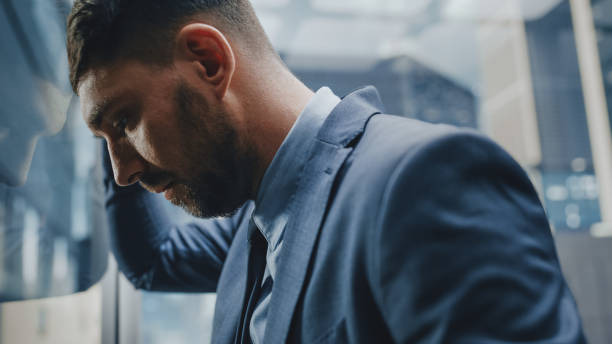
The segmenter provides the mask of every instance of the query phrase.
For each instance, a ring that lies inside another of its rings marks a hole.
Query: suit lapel
[[[381,112],[382,105],[374,88],[369,87],[353,93],[342,100],[325,121],[312,147],[308,162],[301,174],[292,209],[291,218],[285,230],[277,277],[273,287],[268,313],[267,327],[264,337],[264,343],[281,343],[286,342],[295,308],[302,290],[311,257],[328,203],[331,190],[338,172],[352,150],[348,145],[361,135],[369,118],[373,115]]]

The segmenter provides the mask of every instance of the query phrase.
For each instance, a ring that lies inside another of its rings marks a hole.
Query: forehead
[[[108,97],[128,92],[132,92],[150,84],[151,74],[148,70],[149,68],[140,63],[132,62],[126,62],[107,67],[102,67],[89,70],[82,78],[78,88],[78,93],[82,101],[89,102],[96,102]]]
[[[152,67],[136,61],[127,61],[112,66],[96,68],[87,72],[82,78],[78,88],[78,93],[80,97],[82,113],[86,120],[88,116],[97,108],[116,99],[123,98],[137,98],[142,99],[143,97],[164,98],[166,89],[172,86],[172,81],[171,72],[168,68],[164,70],[157,67]]]

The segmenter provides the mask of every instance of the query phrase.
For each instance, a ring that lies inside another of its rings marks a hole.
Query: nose
[[[144,170],[145,166],[145,162],[138,152],[129,144],[125,143],[112,143],[108,142],[107,146],[110,156],[115,180],[118,185],[123,186],[128,186],[139,181],[140,177]]]

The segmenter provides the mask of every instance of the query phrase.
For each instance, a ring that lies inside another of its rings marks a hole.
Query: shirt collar
[[[317,91],[299,116],[268,167],[261,182],[255,202],[255,209],[252,216],[253,222],[267,240],[269,249],[274,250],[282,239],[283,231],[290,217],[289,205],[293,195],[296,191],[299,175],[307,160],[311,145],[326,118],[341,100],[326,86]]]

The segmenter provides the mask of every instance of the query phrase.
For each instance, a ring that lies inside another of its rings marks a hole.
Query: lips
[[[166,199],[169,200],[171,199],[173,194],[172,189],[172,188],[174,185],[175,184],[171,182],[164,188],[163,192]]]
[[[168,190],[175,185],[173,184],[175,183],[171,182],[169,183],[163,188],[162,188],[160,192],[164,192]]]
[[[173,186],[174,184],[175,183],[171,182],[162,187],[153,187],[149,186],[146,184],[141,184],[144,188],[151,192],[159,194],[164,192]]]

